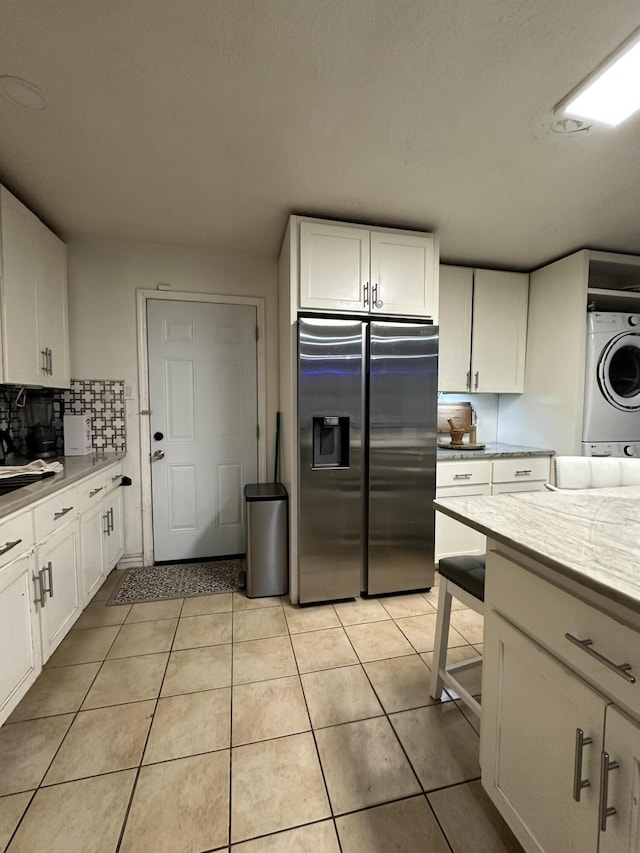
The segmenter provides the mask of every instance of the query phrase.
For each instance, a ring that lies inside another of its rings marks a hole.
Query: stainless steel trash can
[[[249,598],[284,595],[288,593],[288,493],[281,483],[265,483],[263,484],[247,484],[244,490],[247,507],[247,548],[246,571],[246,593]]]

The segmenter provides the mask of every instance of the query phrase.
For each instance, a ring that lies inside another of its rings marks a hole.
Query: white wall
[[[264,297],[266,310],[267,426],[267,471],[271,472],[275,435],[275,414],[278,408],[278,375],[277,264],[275,260],[168,246],[148,245],[91,239],[74,239],[68,245],[70,349],[72,377],[80,379],[122,379],[132,390],[132,398],[126,403],[127,453],[124,472],[132,478],[133,486],[125,490],[125,556],[133,562],[142,555],[142,507],[140,481],[140,428],[146,428],[147,418],[139,415],[136,304],[136,289],[156,289],[159,283],[169,284],[172,291],[180,291]]]

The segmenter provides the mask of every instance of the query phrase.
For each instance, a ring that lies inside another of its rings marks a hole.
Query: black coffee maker
[[[57,456],[55,426],[56,419],[62,417],[62,402],[54,400],[54,390],[39,389],[28,391],[24,409],[27,430],[26,439],[27,453],[30,458],[37,459],[53,458]]]

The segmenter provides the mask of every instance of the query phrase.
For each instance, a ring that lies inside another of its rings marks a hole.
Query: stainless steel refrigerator
[[[438,327],[426,323],[313,317],[301,317],[298,322],[298,442],[299,452],[298,547],[300,603],[306,603],[351,598],[361,593],[376,594],[430,588],[434,579],[434,510],[436,459]]]

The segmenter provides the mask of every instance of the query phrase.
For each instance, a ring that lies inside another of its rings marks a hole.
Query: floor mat
[[[108,600],[107,605],[128,604],[234,591],[240,590],[240,580],[243,562],[240,558],[199,563],[180,563],[128,569]]]

